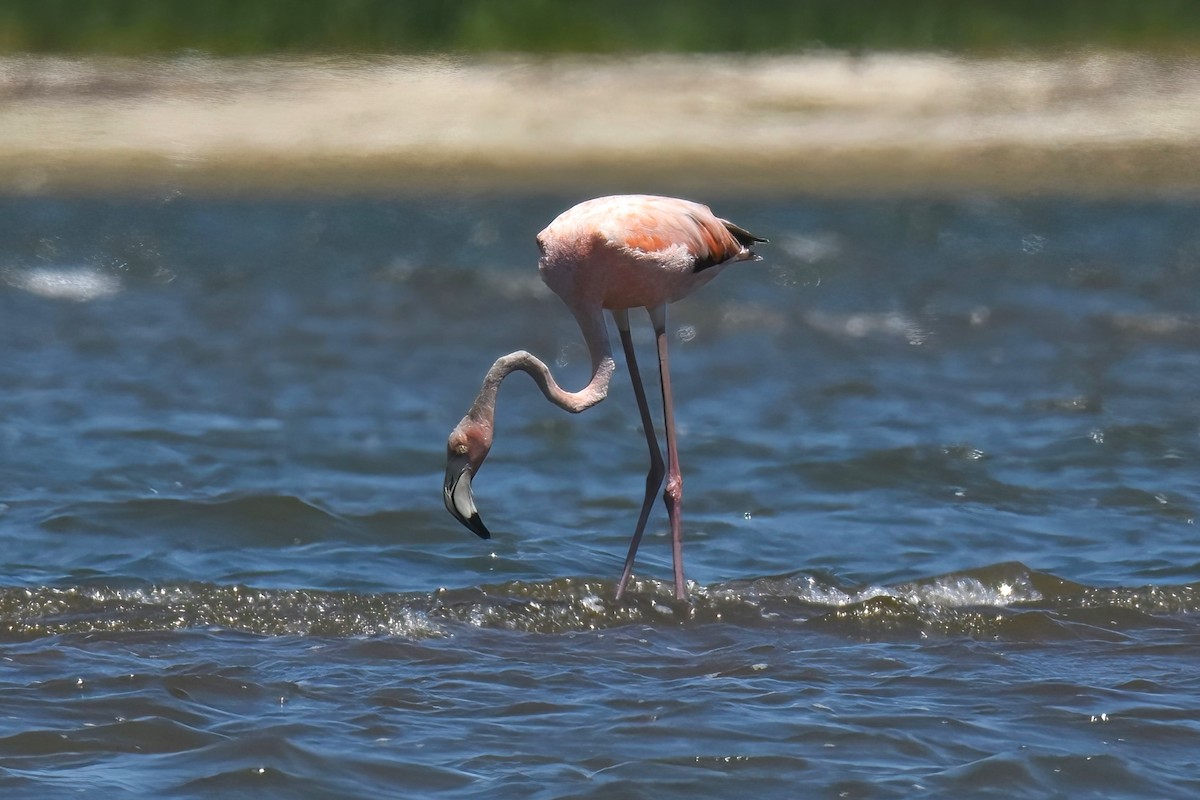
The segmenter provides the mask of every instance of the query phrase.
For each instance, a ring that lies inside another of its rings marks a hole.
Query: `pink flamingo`
[[[704,205],[676,198],[631,195],[606,197],[585,201],[561,214],[537,236],[540,275],[545,283],[564,301],[577,320],[590,354],[592,375],[586,387],[574,393],[561,389],[543,362],[524,350],[500,357],[491,367],[471,408],[450,434],[443,496],[448,511],[481,539],[491,538],[475,506],[470,483],[492,446],[496,398],[501,381],[514,370],[529,373],[549,401],[573,414],[583,411],[605,399],[615,367],[603,312],[606,308],[614,318],[629,368],[650,455],[644,499],[616,592],[618,601],[626,590],[654,497],[666,476],[665,500],[671,529],[675,596],[686,600],[682,555],[682,480],[678,457],[666,333],[666,306],[709,282],[731,262],[761,259],[749,248],[765,240],[715,215]],[[628,308],[646,307],[655,332],[660,369],[667,451],[666,470],[630,338]]]

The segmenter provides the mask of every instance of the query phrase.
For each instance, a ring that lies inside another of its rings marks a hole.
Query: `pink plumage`
[[[547,285],[563,300],[578,322],[591,357],[592,375],[586,387],[573,393],[559,387],[545,363],[523,350],[498,358],[487,374],[475,403],[448,437],[444,501],[449,512],[483,539],[491,537],[476,508],[470,483],[490,451],[493,437],[496,399],[501,381],[515,370],[530,373],[547,399],[566,410],[578,413],[605,399],[615,366],[604,315],[606,309],[615,320],[631,375],[650,455],[645,497],[615,596],[619,601],[630,580],[635,557],[656,494],[666,477],[665,499],[671,528],[676,598],[686,599],[682,554],[682,479],[678,457],[666,338],[666,306],[709,282],[730,263],[760,258],[749,248],[765,240],[715,215],[704,205],[681,199],[644,195],[622,195],[587,200],[562,213],[537,236],[540,274]],[[655,330],[662,388],[667,451],[665,464],[654,430],[629,331],[628,308],[646,307]]]
[[[585,201],[562,213],[536,237],[543,256],[539,266],[545,282],[570,305],[598,302],[605,309],[650,308],[676,301],[712,280],[727,263],[758,258],[748,247],[760,240],[737,226],[714,216],[707,206],[685,200],[645,195],[620,195]]]

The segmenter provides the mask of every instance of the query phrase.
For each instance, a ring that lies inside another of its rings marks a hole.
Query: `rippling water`
[[[502,390],[496,446],[474,487],[495,539],[482,543],[446,515],[441,499],[444,442],[495,356],[522,347],[546,357],[569,387],[585,383],[588,359],[567,312],[537,281],[532,235],[577,196],[414,196],[372,200],[215,201],[170,195],[140,199],[0,199],[0,790],[5,796],[308,797],[692,797],[697,795],[783,797],[1194,797],[1200,790],[1200,481],[1200,205],[1191,201],[1008,200],[982,196],[872,200],[701,198],[770,242],[764,263],[739,265],[672,310],[673,376],[679,402],[690,606],[672,600],[664,514],[656,508],[630,599],[611,599],[640,498],[646,459],[630,388],[621,374],[607,402],[576,418],[550,407],[521,375]],[[651,339],[643,326],[637,337],[651,375]]]

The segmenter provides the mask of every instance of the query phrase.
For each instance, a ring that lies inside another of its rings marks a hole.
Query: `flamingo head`
[[[492,439],[490,426],[466,416],[451,433],[447,445],[447,463],[444,486],[444,499],[447,510],[466,527],[482,539],[490,539],[490,533],[483,523],[475,505],[471,484],[473,476],[478,471],[490,450]]]

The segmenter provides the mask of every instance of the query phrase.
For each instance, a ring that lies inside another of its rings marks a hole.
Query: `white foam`
[[[909,603],[942,608],[965,607],[1004,607],[1014,603],[1042,600],[1042,596],[1022,577],[1011,582],[1003,581],[994,586],[987,585],[975,578],[946,576],[927,583],[898,585],[894,587],[872,586],[853,592],[847,592],[831,587],[820,587],[810,578],[808,590],[802,593],[807,601],[835,607],[855,605],[880,597],[889,597]]]
[[[14,287],[42,297],[84,302],[116,294],[121,290],[120,280],[115,276],[90,267],[57,268],[43,267],[25,270],[14,270],[6,276],[7,282]]]

